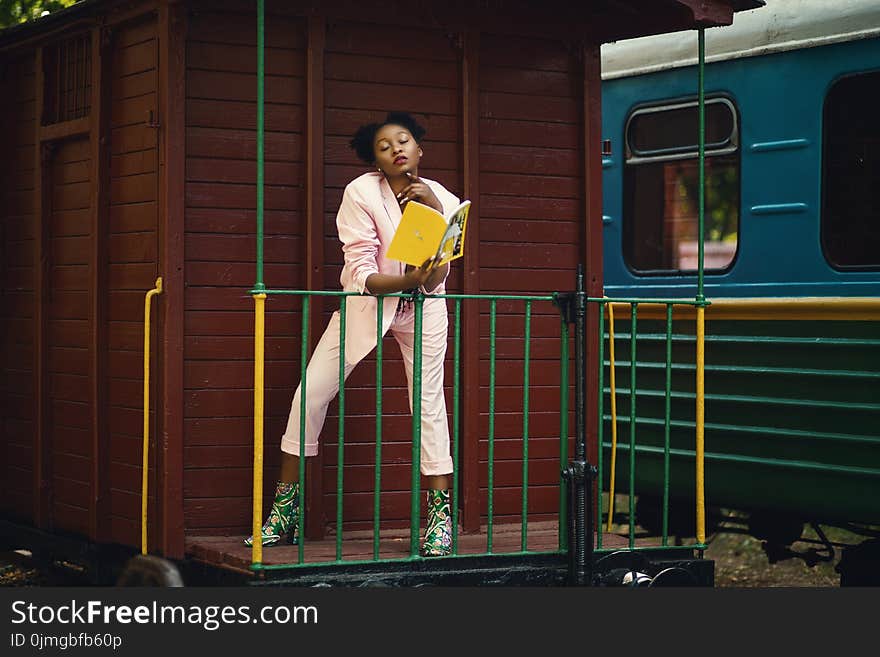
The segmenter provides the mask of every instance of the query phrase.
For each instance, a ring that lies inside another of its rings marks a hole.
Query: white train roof
[[[880,34],[880,0],[766,0],[765,7],[735,14],[732,26],[706,29],[706,62],[752,56],[787,50],[824,45],[837,42],[872,37]],[[688,30],[609,43],[602,46],[602,79],[609,79],[697,64],[697,30]]]

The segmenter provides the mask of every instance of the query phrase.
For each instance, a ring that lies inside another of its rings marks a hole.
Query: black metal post
[[[577,283],[573,300],[559,295],[560,307],[568,322],[575,322],[575,401],[576,427],[575,458],[561,474],[569,481],[569,577],[572,585],[581,586],[592,584],[592,576],[594,552],[592,536],[593,516],[592,485],[596,475],[596,468],[586,461],[585,403],[586,373],[586,360],[584,351],[585,337],[586,294],[584,288],[584,277],[583,264],[578,264]]]

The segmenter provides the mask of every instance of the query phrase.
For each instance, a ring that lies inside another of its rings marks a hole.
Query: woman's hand
[[[409,184],[401,190],[397,197],[398,202],[403,206],[407,202],[411,200],[415,200],[431,207],[442,213],[443,213],[443,208],[441,203],[430,187],[419,178],[408,172],[406,174],[409,179]]]
[[[431,256],[418,268],[408,265],[405,270],[405,277],[413,282],[412,288],[423,286],[429,279],[434,271],[434,256]]]

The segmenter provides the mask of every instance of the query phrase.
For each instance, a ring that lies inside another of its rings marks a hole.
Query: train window
[[[635,110],[627,121],[625,138],[626,154],[624,171],[623,250],[625,259],[630,268],[643,274],[694,271],[698,263],[698,179],[698,109],[696,100]],[[722,270],[730,266],[736,254],[739,223],[739,145],[737,114],[733,105],[726,97],[706,100],[705,217],[704,265],[705,270]]]
[[[830,264],[840,269],[861,268],[877,268],[880,264],[880,184],[880,124],[877,120],[877,107],[880,102],[880,71],[843,78],[835,83],[827,94],[824,111],[823,155],[823,201],[821,223],[821,237],[823,249]]]
[[[692,102],[678,105],[636,110],[629,119],[627,130],[627,154],[630,161],[646,159],[655,156],[664,157],[671,154],[686,154],[695,152],[698,147],[698,135],[697,104]],[[730,101],[718,98],[706,101],[706,134],[705,138],[707,150],[735,149],[736,139],[736,116]]]

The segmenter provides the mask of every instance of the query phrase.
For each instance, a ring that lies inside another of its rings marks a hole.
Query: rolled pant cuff
[[[281,451],[296,456],[300,456],[300,445],[298,441],[287,440],[282,436],[281,443]],[[306,442],[305,449],[305,457],[312,457],[318,455],[318,444],[316,443],[310,444]]]
[[[453,463],[451,457],[445,457],[447,458],[434,461],[422,461],[420,464],[420,468],[421,474],[428,476],[435,476],[450,475],[453,471]]]

